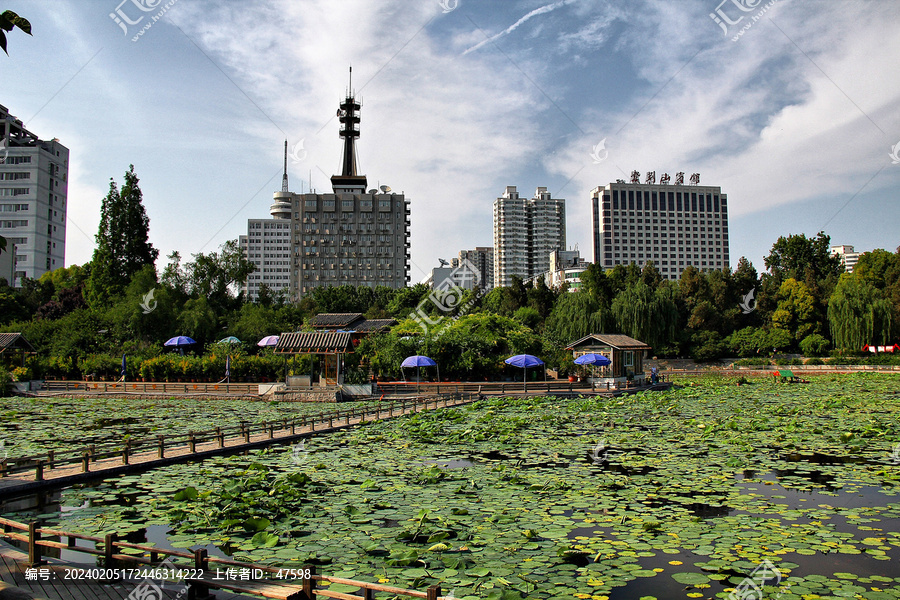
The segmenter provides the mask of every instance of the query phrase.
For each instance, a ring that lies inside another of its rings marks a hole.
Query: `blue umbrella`
[[[401,365],[403,367],[436,366],[436,362],[432,359],[426,356],[419,355],[416,355],[405,358]]]
[[[607,366],[611,364],[611,360],[602,354],[588,353],[578,357],[574,360],[575,364],[584,365],[594,365]]]
[[[426,356],[418,355],[406,357],[401,364],[401,368],[406,367],[417,367],[417,394],[418,392],[418,384],[419,380],[418,373],[418,367],[437,366],[437,363],[432,359]],[[440,381],[439,370],[439,365],[438,368],[438,382]]]
[[[589,353],[578,357],[574,360],[575,364],[584,365],[592,365],[607,366],[611,364],[611,361],[605,355],[593,353]]]
[[[527,368],[527,367],[544,365],[544,362],[540,359],[532,355],[522,354],[505,359],[505,363],[522,368]]]
[[[527,391],[526,382],[527,368],[530,366],[537,366],[544,365],[544,362],[540,359],[532,355],[522,354],[513,356],[505,360],[505,363],[518,367],[523,368],[523,390]]]
[[[164,343],[165,346],[172,346],[177,347],[183,356],[183,346],[187,346],[192,345],[197,343],[196,341],[186,336],[178,336],[171,338]]]
[[[177,336],[172,338],[171,338],[164,343],[165,346],[173,346],[178,347],[196,344],[196,341],[186,336]]]
[[[241,344],[241,340],[234,336],[229,336],[219,341],[216,343],[224,344]]]

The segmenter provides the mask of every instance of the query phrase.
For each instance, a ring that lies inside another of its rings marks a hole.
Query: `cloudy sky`
[[[130,162],[136,166],[151,222],[151,242],[165,254],[207,252],[246,231],[246,219],[266,217],[273,192],[280,189],[283,141],[289,141],[291,191],[331,191],[328,178],[339,169],[341,148],[335,111],[347,87],[347,66],[353,64],[353,86],[363,100],[359,159],[372,187],[386,183],[412,200],[412,281],[461,249],[492,245],[492,202],[510,184],[530,196],[538,185],[567,200],[569,244],[591,257],[590,190],[638,171],[701,173],[701,184],[720,185],[729,198],[732,265],[743,254],[762,270],[762,259],[780,234],[827,232],[835,244],[850,244],[862,251],[900,246],[900,158],[891,160],[892,147],[900,143],[900,12],[895,1],[711,0],[656,1],[624,0],[130,0],[4,0],[0,8],[13,10],[32,21],[34,37],[15,31],[9,37],[9,57],[0,56],[0,102],[42,138],[58,137],[71,151],[67,264],[88,262],[110,176],[120,181]]]

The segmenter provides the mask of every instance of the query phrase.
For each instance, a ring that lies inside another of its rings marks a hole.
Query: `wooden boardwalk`
[[[24,591],[38,600],[125,600],[142,584],[150,586],[142,581],[125,581],[106,583],[96,580],[82,580],[74,584],[64,579],[68,568],[88,568],[92,565],[74,565],[50,558],[39,570],[49,574],[32,580],[26,578],[28,555],[0,540],[0,597],[5,587],[14,587]],[[187,594],[182,592],[185,588],[184,584],[169,583],[162,587],[156,595],[147,595],[147,599],[160,600],[186,600]],[[215,593],[216,600],[246,600],[259,597],[234,594],[220,590]]]
[[[63,461],[58,459],[41,461],[41,467],[4,473],[0,480],[0,500],[26,494],[129,473],[141,472],[178,463],[240,453],[276,444],[292,443],[317,434],[328,433],[356,425],[364,421],[380,420],[430,409],[456,406],[477,400],[477,395],[448,394],[440,398],[428,397],[402,400],[384,405],[380,403],[369,409],[346,411],[304,420],[305,426],[297,426],[296,422],[267,423],[243,429],[243,433],[232,437],[212,432],[190,434],[189,442],[141,452],[108,452],[105,458]]]

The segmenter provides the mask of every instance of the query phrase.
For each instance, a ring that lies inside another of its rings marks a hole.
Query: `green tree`
[[[15,26],[28,35],[32,35],[32,28],[30,22],[12,11],[7,10],[0,14],[0,47],[8,56],[7,45],[7,41],[5,32],[11,32]]]
[[[580,292],[561,294],[544,325],[544,335],[554,345],[564,347],[568,344],[592,333],[603,333],[609,331],[613,322],[611,313],[600,308],[599,303],[594,300],[591,295]]]
[[[884,345],[892,342],[892,335],[896,328],[894,320],[894,308],[889,300],[885,299],[876,288],[850,274],[845,274],[841,277],[829,302],[828,309],[828,320],[833,341],[836,348],[848,350],[858,350],[867,345]]]
[[[659,286],[662,281],[662,277],[658,269],[655,265],[653,261],[647,261],[641,271],[641,281],[653,290],[654,290]]]
[[[815,300],[805,284],[789,277],[782,283],[777,297],[778,305],[771,318],[773,327],[791,333],[795,340],[798,341],[816,332],[817,324],[815,311],[816,307]]]
[[[541,320],[545,319],[550,313],[556,300],[558,294],[547,286],[543,278],[539,278],[534,286],[530,289],[528,289],[526,294],[527,300],[527,306],[535,310],[538,314]]]
[[[801,350],[804,356],[811,357],[823,356],[827,353],[830,343],[824,336],[817,334],[811,334],[803,339],[800,343]]]
[[[88,298],[93,306],[106,305],[111,297],[120,293],[130,281],[132,276],[146,265],[154,265],[159,253],[149,241],[149,221],[142,202],[142,193],[132,164],[125,174],[124,183],[120,191],[112,178],[109,191],[102,203],[100,225],[95,239],[97,244],[91,263],[91,274],[88,286]]]
[[[806,238],[804,234],[779,237],[764,261],[767,268],[778,280],[779,285],[784,279],[791,278],[801,281],[805,281],[807,273],[811,273],[815,281],[822,281],[830,276],[839,277],[843,269],[840,257],[832,255],[830,251],[830,237],[820,231],[815,238]]]
[[[752,357],[758,355],[761,351],[766,349],[768,343],[766,331],[752,326],[748,326],[732,333],[726,341],[727,346],[740,357]]]
[[[882,249],[878,249],[862,254],[853,269],[853,275],[870,285],[880,290],[889,290],[900,278],[900,252],[895,254]]]
[[[607,276],[602,267],[597,264],[589,264],[586,269],[579,276],[582,286],[580,291],[589,295],[600,305],[608,307],[611,304],[614,294],[612,278]]]
[[[515,312],[513,319],[531,329],[535,330],[541,322],[541,315],[537,310],[529,306],[525,307],[522,307]]]
[[[659,348],[668,344],[674,339],[677,320],[677,309],[671,294],[667,293],[658,294],[640,279],[615,297],[611,309],[617,324],[618,330],[655,348]]]
[[[218,320],[215,312],[205,297],[201,297],[188,300],[179,314],[177,319],[180,335],[185,335],[197,341],[201,346],[208,342],[214,341],[218,331]]]
[[[236,289],[245,283],[248,277],[255,269],[254,264],[247,260],[237,240],[231,240],[220,246],[220,251],[207,254],[200,253],[193,255],[193,260],[181,267],[180,256],[177,252],[170,255],[170,263],[163,272],[163,282],[194,297],[205,297],[215,309],[221,311],[230,307],[237,294]]]

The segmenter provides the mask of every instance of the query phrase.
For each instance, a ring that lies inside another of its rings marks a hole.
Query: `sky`
[[[731,266],[744,255],[762,272],[763,260],[780,235],[827,233],[834,244],[854,245],[858,251],[900,247],[900,15],[895,0],[852,1],[752,0],[481,0],[2,0],[0,10],[11,9],[32,22],[33,38],[17,30],[8,35],[9,57],[0,55],[0,102],[44,140],[57,137],[70,149],[66,264],[82,264],[92,258],[101,202],[113,177],[120,183],[130,163],[135,165],[150,221],[150,241],[160,250],[159,271],[175,249],[184,257],[213,250],[247,231],[247,218],[267,218],[273,192],[281,189],[284,139],[288,140],[290,191],[331,192],[329,177],[339,171],[341,150],[336,109],[348,89],[348,65],[353,67],[352,87],[362,100],[358,162],[371,187],[387,185],[411,199],[412,282],[463,249],[492,245],[492,203],[511,184],[529,198],[540,185],[567,202],[567,245],[592,261],[590,191],[633,172],[700,173],[702,185],[718,185],[729,198]]]

